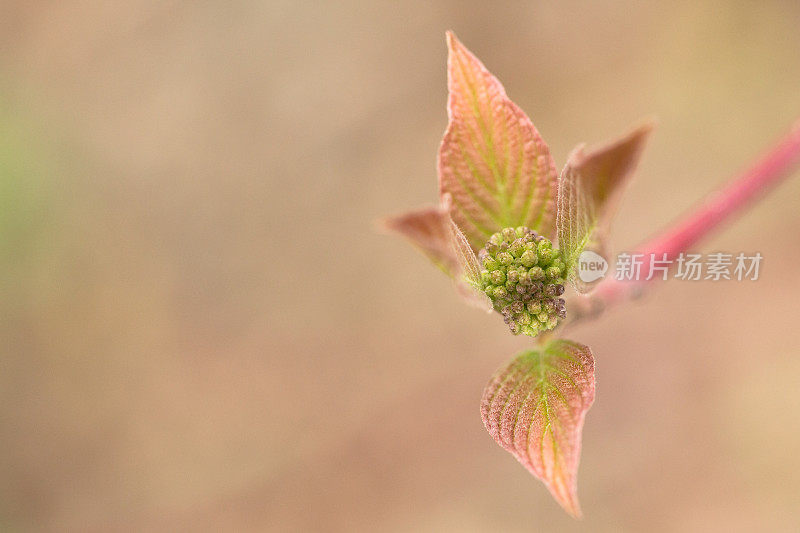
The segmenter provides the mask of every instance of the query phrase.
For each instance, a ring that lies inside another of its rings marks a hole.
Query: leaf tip
[[[574,167],[579,165],[586,156],[585,151],[586,147],[586,143],[580,143],[572,149],[567,158],[567,164]]]
[[[456,46],[460,45],[460,43],[454,32],[451,30],[447,30],[445,33],[448,49],[452,51]]]
[[[657,117],[650,115],[641,120],[640,124],[632,129],[626,138],[623,138],[623,144],[626,140],[640,145],[639,148],[642,148],[658,124]]]
[[[658,117],[654,115],[649,115],[641,119],[641,123],[634,131],[640,130],[647,134],[648,134],[658,126],[659,122]]]
[[[561,496],[557,496],[552,490],[554,497],[561,507],[572,517],[577,520],[583,520],[583,514],[578,499],[576,490],[573,488],[568,495]]]
[[[383,216],[372,221],[372,225],[373,231],[380,234],[389,235],[396,233],[399,233],[398,226],[398,216]]]
[[[564,340],[555,340],[534,350],[523,352],[496,373],[485,389],[481,403],[481,414],[484,425],[492,438],[515,457],[529,472],[542,481],[554,498],[564,510],[576,519],[583,518],[577,495],[577,473],[580,455],[582,430],[586,413],[593,403],[595,386],[594,361],[591,351],[587,346]]]

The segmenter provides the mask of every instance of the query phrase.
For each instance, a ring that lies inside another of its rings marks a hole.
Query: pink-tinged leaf
[[[581,144],[571,154],[559,180],[557,224],[559,245],[572,281],[579,292],[589,292],[596,284],[583,283],[576,274],[575,267],[582,252],[587,249],[608,257],[608,237],[610,225],[625,187],[631,178],[653,126],[648,122],[615,141],[587,152]]]
[[[568,163],[580,173],[588,194],[596,205],[600,226],[608,225],[615,212],[622,194],[633,175],[647,141],[654,127],[654,122],[648,121],[616,140],[605,145],[594,148],[585,153],[582,146],[573,152]]]
[[[480,268],[477,258],[467,242],[465,237],[451,218],[448,211],[449,202],[446,197],[443,206],[426,208],[383,219],[383,225],[386,229],[400,234],[426,255],[433,263],[454,280],[457,292],[469,305],[488,311],[492,309],[490,301],[480,289]]]
[[[452,219],[449,219],[449,226],[451,234],[451,243],[458,267],[458,273],[455,277],[457,292],[471,305],[490,313],[493,309],[491,301],[481,288],[480,272],[481,268],[479,261],[464,235]]]
[[[587,286],[577,277],[576,268],[580,256],[589,243],[598,226],[597,205],[592,200],[578,171],[568,163],[563,170],[559,181],[557,225],[559,246],[569,277],[579,292],[587,292]]]
[[[525,225],[548,237],[554,237],[555,202],[557,187],[557,173],[548,147],[525,113],[508,98],[502,84],[448,31],[448,109],[449,123],[440,147],[438,161],[440,193],[452,195],[453,207],[452,216],[474,250],[481,249],[492,234],[505,227]]]
[[[581,437],[585,414],[593,403],[595,391],[594,360],[589,347],[570,341],[556,340],[541,348],[521,353],[508,365],[498,371],[484,390],[481,407],[482,419],[487,430],[497,443],[508,451],[536,477],[543,481],[559,504],[573,516],[580,517],[581,513],[577,496],[576,480],[581,448]]]
[[[450,276],[456,271],[458,264],[451,241],[450,217],[445,207],[438,206],[419,209],[384,219],[381,224],[387,229],[400,234],[421,251],[438,267]]]

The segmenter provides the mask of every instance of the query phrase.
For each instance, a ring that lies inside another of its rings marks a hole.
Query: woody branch
[[[650,276],[653,258],[661,259],[666,253],[666,260],[671,261],[709,235],[715,230],[751,205],[767,191],[788,177],[800,164],[800,120],[798,120],[788,134],[751,166],[721,189],[711,194],[695,209],[637,248],[634,253],[642,256],[641,277],[637,280],[620,280],[610,277],[603,281],[592,294],[592,300],[602,308],[637,295]],[[662,279],[658,276],[652,276],[652,280]]]

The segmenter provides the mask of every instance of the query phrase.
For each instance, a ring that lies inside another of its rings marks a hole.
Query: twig
[[[696,208],[650,240],[638,247],[634,253],[643,255],[640,281],[622,281],[610,276],[600,283],[591,296],[591,307],[596,311],[639,294],[650,271],[652,254],[659,260],[665,252],[669,261],[689,249],[762,196],[765,192],[789,176],[800,163],[800,119],[787,135],[753,165],[717,192],[711,194]]]

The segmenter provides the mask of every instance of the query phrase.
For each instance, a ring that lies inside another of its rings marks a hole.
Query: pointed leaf
[[[439,150],[439,181],[441,194],[451,194],[453,201],[452,216],[467,238],[473,250],[481,249],[490,236],[504,227],[525,225],[548,237],[553,237],[557,186],[557,173],[549,149],[528,117],[508,98],[502,84],[448,31],[448,106],[449,124]]]
[[[493,309],[491,301],[481,288],[480,272],[481,268],[479,261],[464,235],[452,219],[449,219],[449,226],[451,233],[451,243],[458,267],[458,275],[454,276],[457,292],[471,305],[490,313]]]
[[[619,139],[585,153],[583,145],[578,146],[571,154],[559,180],[557,224],[559,243],[571,280],[579,292],[587,292],[596,285],[584,283],[576,274],[576,266],[581,253],[587,248],[607,258],[608,254],[608,235],[611,223],[623,191],[632,176],[645,144],[653,127],[653,122],[647,122]]]
[[[578,260],[596,229],[598,224],[597,209],[589,194],[578,170],[568,163],[563,170],[559,182],[557,223],[559,248],[565,263],[569,278],[580,292],[586,292],[586,287],[577,276],[576,267]]]
[[[470,246],[465,236],[451,219],[449,218],[450,240],[455,258],[465,281],[479,289],[480,287],[480,275],[481,267],[476,255]]]
[[[465,237],[448,214],[449,202],[446,197],[444,206],[426,208],[383,219],[383,225],[386,229],[400,234],[426,255],[433,263],[454,280],[457,293],[470,305],[489,312],[493,309],[488,298],[480,289],[480,267],[477,258],[467,242]]]
[[[588,193],[596,205],[601,226],[609,224],[619,203],[620,198],[635,171],[645,145],[655,125],[649,120],[617,140],[584,153],[581,147],[573,153],[568,164],[574,167],[581,175]]]
[[[536,477],[543,481],[554,497],[565,510],[577,518],[581,515],[577,496],[576,479],[580,455],[581,437],[585,414],[593,403],[595,389],[594,360],[589,347],[570,341],[556,340],[541,348],[521,353],[508,365],[498,371],[484,390],[481,407],[482,418],[486,428],[495,441],[508,451]]]
[[[458,263],[451,240],[450,218],[445,207],[437,206],[410,211],[396,216],[388,217],[381,222],[386,229],[400,234],[421,251],[438,267],[450,276],[457,271]]]

